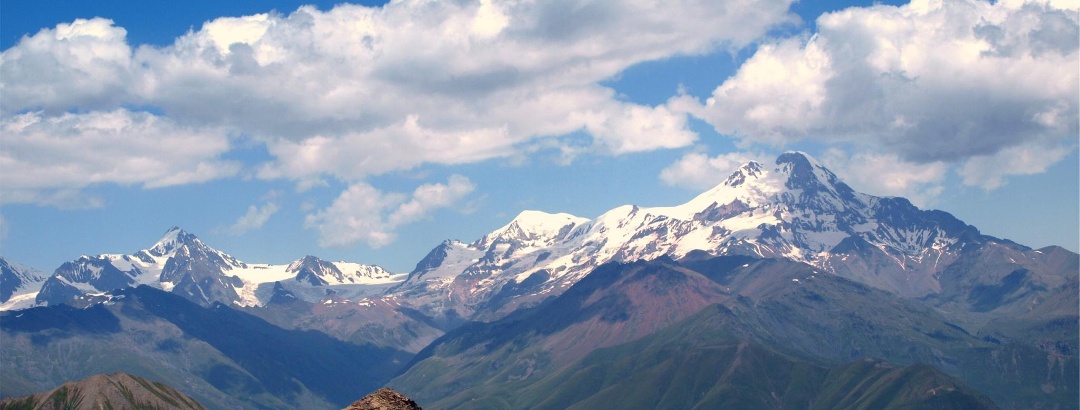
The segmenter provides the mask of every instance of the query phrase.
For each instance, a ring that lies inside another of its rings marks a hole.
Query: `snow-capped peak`
[[[201,243],[196,236],[189,233],[178,227],[173,226],[147,251],[152,255],[158,257],[171,256],[182,244],[190,244]]]
[[[331,265],[315,256],[308,255],[293,262],[286,267],[286,272],[295,273],[306,267],[313,268],[317,268]]]
[[[761,176],[765,172],[762,165],[755,161],[749,161],[741,166],[728,177],[723,183],[723,185],[731,187],[736,187],[743,184],[749,179],[756,179]]]
[[[735,169],[723,182],[683,204],[669,207],[619,206],[591,220],[567,214],[524,211],[508,223],[468,245],[450,240],[438,246],[416,265],[406,281],[388,291],[386,298],[406,301],[430,315],[451,314],[483,320],[543,300],[566,289],[601,264],[613,261],[649,260],[665,256],[679,259],[695,252],[774,258],[787,258],[906,295],[921,296],[937,287],[936,276],[955,248],[986,240],[973,228],[942,212],[920,210],[905,200],[858,194],[813,158],[803,152],[786,152],[771,163],[750,161]]]
[[[829,187],[841,183],[837,177],[812,157],[805,153],[794,151],[782,153],[776,160],[776,170],[785,175],[785,184],[788,189],[802,189],[818,187]]]
[[[865,201],[834,174],[809,155],[801,152],[789,151],[779,156],[771,169],[758,162],[750,161],[739,167],[720,184],[684,204],[668,208],[657,208],[649,211],[685,220],[690,219],[696,214],[715,207],[756,208],[762,206],[773,206],[782,205],[838,212],[848,208],[865,208]]]
[[[330,294],[347,298],[362,297],[382,290],[404,280],[404,274],[396,275],[378,266],[346,262],[327,262],[313,256],[307,256],[288,265],[257,264],[249,265],[205,244],[195,236],[177,227],[171,227],[152,247],[129,254],[103,254],[95,256],[84,255],[61,266],[50,276],[9,274],[8,269],[0,269],[0,297],[0,311],[25,308],[37,304],[63,303],[78,295],[141,285],[147,285],[180,295],[202,305],[217,302],[253,306],[265,304],[275,283],[295,279],[291,284],[298,286],[288,289],[306,300],[320,300]],[[0,267],[7,267],[7,261],[0,257]],[[32,290],[22,285],[29,280]],[[15,291],[3,292],[9,288]]]
[[[32,282],[44,280],[48,275],[37,269],[16,263],[8,260],[0,255],[0,269],[6,269],[11,271],[13,275],[23,281]]]
[[[768,169],[763,165],[754,161],[750,161],[737,169],[722,183],[683,204],[674,207],[649,209],[655,213],[683,220],[693,219],[694,215],[716,206],[728,206],[738,202],[739,206],[755,207],[774,202],[777,197],[786,190],[785,185],[785,174]]]
[[[528,210],[522,212],[509,223],[485,236],[474,244],[478,248],[486,248],[493,244],[503,242],[523,242],[547,245],[566,238],[575,228],[589,222],[589,219],[580,217],[565,213],[552,214],[540,211]]]
[[[785,201],[789,204],[796,204],[805,208],[837,212],[849,208],[865,208],[865,202],[866,196],[857,194],[834,174],[809,155],[801,152],[789,151],[779,156],[776,161],[776,169],[777,173],[783,174],[784,186],[793,195]]]
[[[294,279],[299,282],[305,282],[315,286],[320,286],[346,284],[362,284],[374,281],[386,280],[392,277],[392,273],[377,265],[367,265],[342,261],[334,262],[325,261],[315,256],[308,255],[291,263],[286,267],[285,272],[295,275]]]
[[[545,234],[556,233],[568,225],[586,223],[590,219],[579,217],[565,213],[557,213],[553,214],[534,210],[524,210],[515,217],[512,222],[502,229],[507,229],[510,225],[515,225],[524,231],[540,234]]]
[[[9,261],[0,255],[0,310],[28,307],[32,305],[38,289],[48,276],[43,272]]]

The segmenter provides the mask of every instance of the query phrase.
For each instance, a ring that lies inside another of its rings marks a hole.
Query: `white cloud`
[[[261,228],[269,219],[274,214],[280,209],[275,202],[267,202],[261,207],[254,205],[249,206],[246,213],[239,218],[233,224],[224,230],[234,235],[238,235]]]
[[[79,19],[69,24],[60,24],[52,29],[45,29],[20,41],[17,45],[0,54],[0,112],[9,113],[30,109],[42,110],[55,115],[76,108],[82,111],[95,110],[111,110],[120,103],[131,99],[132,72],[132,51],[125,41],[126,30],[113,25],[112,21],[98,18],[89,20]]]
[[[836,174],[843,181],[857,191],[877,196],[898,196],[907,198],[920,207],[931,206],[944,189],[944,182],[950,168],[948,164],[941,161],[921,164],[904,161],[894,154],[860,152],[852,154],[836,148],[828,149],[819,159],[823,164]]]
[[[335,199],[329,207],[308,215],[305,220],[305,227],[319,231],[321,246],[342,246],[351,244],[361,240],[373,247],[380,247],[390,243],[395,239],[391,229],[387,226],[384,215],[387,209],[403,201],[403,196],[399,194],[385,194],[365,182],[359,182],[352,185]]]
[[[458,175],[452,175],[447,184],[424,184],[417,188],[412,195],[412,199],[398,206],[389,216],[387,220],[391,226],[397,226],[426,218],[433,210],[448,207],[457,202],[470,193],[475,190],[475,186],[468,178]]]
[[[684,95],[673,98],[670,103],[674,109],[690,112],[706,120],[722,134],[732,134],[754,142],[762,142],[780,145],[788,140],[804,137],[815,128],[821,127],[823,122],[822,106],[826,99],[826,82],[831,78],[828,57],[819,46],[817,37],[806,41],[797,38],[760,46],[756,53],[742,64],[735,77],[730,78],[715,90],[704,106],[692,97]]]
[[[507,154],[511,148],[502,143],[506,133],[505,129],[474,130],[467,132],[448,132],[427,127],[418,116],[408,116],[402,123],[362,133],[351,133],[339,136],[313,136],[300,141],[278,139],[268,145],[270,153],[278,159],[259,168],[258,175],[265,179],[281,178],[314,177],[320,175],[331,175],[344,180],[360,180],[369,175],[376,175],[396,170],[408,169],[427,162],[447,164],[468,163]]]
[[[1026,145],[1007,148],[992,155],[973,157],[964,162],[958,171],[965,185],[978,186],[988,190],[995,189],[1005,184],[1005,176],[1010,175],[1029,175],[1045,172],[1049,166],[1061,160],[1072,151],[1075,147]]]
[[[475,186],[468,178],[458,175],[452,175],[447,184],[425,184],[420,186],[410,196],[399,193],[385,193],[364,182],[354,183],[336,199],[329,207],[308,215],[305,221],[305,226],[310,229],[316,229],[320,235],[320,245],[325,246],[343,246],[362,241],[373,247],[379,247],[393,242],[396,238],[395,231],[397,227],[429,217],[433,211],[452,206],[474,190]]]
[[[101,200],[84,194],[81,190],[94,184],[111,183],[152,188],[202,182],[238,173],[240,165],[220,158],[229,148],[228,137],[219,129],[198,129],[179,125],[170,119],[147,113],[118,109],[113,111],[78,114],[67,113],[57,116],[48,116],[39,111],[6,117],[0,120],[0,133],[3,137],[3,149],[0,153],[0,167],[3,171],[3,183],[0,187],[0,201],[7,203],[39,203],[71,208],[101,206]]]
[[[8,123],[20,112],[36,111],[45,123],[77,111],[80,116],[102,116],[130,106],[147,107],[166,116],[147,124],[147,132],[167,139],[175,129],[201,132],[216,152],[229,149],[222,133],[245,135],[265,144],[274,158],[258,171],[262,178],[289,178],[306,187],[329,177],[352,183],[384,172],[407,170],[424,163],[457,164],[517,155],[542,141],[583,130],[592,136],[591,144],[572,150],[613,155],[684,146],[696,140],[683,113],[623,101],[599,83],[638,63],[680,55],[743,47],[778,25],[795,21],[787,11],[790,0],[736,0],[719,7],[711,0],[596,2],[569,0],[537,2],[486,0],[475,2],[436,2],[405,0],[374,8],[343,4],[325,12],[307,5],[287,15],[271,14],[216,19],[160,48],[127,45],[125,30],[104,19],[80,20],[32,35],[0,54],[0,113]],[[170,180],[159,174],[144,185],[192,183],[230,174],[219,165],[182,156],[163,168],[190,172]],[[118,177],[71,179],[64,185],[75,189],[99,182],[126,183]],[[116,145],[111,157],[123,161],[141,158]],[[86,176],[110,171],[99,165],[82,167]],[[25,163],[18,163],[10,172],[26,173]],[[54,187],[26,184],[25,189],[50,190]],[[38,160],[43,153],[24,151]]]
[[[743,152],[734,152],[711,157],[703,153],[693,152],[687,154],[661,171],[660,176],[661,181],[667,185],[697,190],[705,190],[713,187],[721,183],[740,166],[750,161],[758,161],[759,155]]]
[[[616,154],[649,151],[665,148],[674,148],[686,146],[694,142],[697,135],[687,129],[685,116],[674,115],[665,107],[644,107],[636,105],[625,105],[615,108],[622,112],[598,114],[598,122],[586,124],[586,128],[593,135],[610,151]]]
[[[936,1],[917,0],[900,7],[879,5],[824,14],[817,21],[818,33],[810,37],[783,39],[760,47],[704,104],[684,95],[669,102],[673,109],[692,113],[711,123],[720,133],[736,135],[745,144],[761,143],[779,146],[799,140],[852,142],[866,151],[896,153],[897,160],[927,164],[943,161],[954,164],[1011,151],[1040,152],[1040,147],[1055,147],[1041,160],[1052,162],[1062,157],[1051,154],[1074,142],[1078,131],[1080,75],[1077,10],[1037,2],[1001,1],[993,3],[976,0]]]
[[[0,241],[4,240],[7,238],[9,231],[9,227],[10,225],[6,218],[0,213]]]

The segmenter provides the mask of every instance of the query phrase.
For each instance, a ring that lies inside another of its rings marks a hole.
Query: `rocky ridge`
[[[148,285],[177,294],[204,306],[217,302],[242,306],[263,306],[276,295],[286,291],[300,299],[317,302],[333,297],[358,299],[379,293],[404,279],[404,275],[396,275],[378,266],[346,262],[328,262],[313,256],[306,256],[287,265],[249,264],[205,244],[197,236],[173,226],[152,247],[129,254],[84,255],[57,268],[52,275],[41,274],[37,277],[0,272],[0,296],[7,295],[0,303],[0,310],[15,310],[32,306],[49,305],[70,302],[74,298],[142,285]]]
[[[414,401],[390,388],[382,388],[347,406],[344,410],[421,410],[421,407]]]

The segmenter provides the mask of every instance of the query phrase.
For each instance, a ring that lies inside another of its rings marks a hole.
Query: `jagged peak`
[[[806,186],[810,184],[825,185],[832,185],[839,182],[837,177],[810,155],[799,151],[789,151],[780,155],[776,160],[777,170],[787,175],[786,185],[790,188],[798,188]]]
[[[808,153],[802,151],[790,150],[782,153],[777,157],[776,164],[789,163],[804,162],[812,166],[822,167],[821,163]]]
[[[856,193],[823,165],[807,153],[796,151],[788,151],[778,156],[772,168],[755,161],[746,162],[730,174],[725,181],[703,193],[686,203],[675,207],[650,209],[650,211],[684,219],[688,219],[713,206],[726,206],[738,201],[740,205],[752,208],[770,204],[799,204],[825,208],[832,212],[838,212],[850,208],[865,208],[865,197]]]
[[[776,159],[777,171],[785,175],[785,188],[803,191],[800,200],[807,200],[815,203],[815,198],[821,193],[828,193],[827,196],[833,196],[849,206],[865,207],[865,195],[861,198],[848,185],[843,182],[832,172],[810,155],[800,151],[790,151],[782,154]]]
[[[177,226],[172,226],[164,233],[161,239],[162,241],[188,234],[185,230]]]
[[[17,263],[10,260],[0,255],[0,266],[6,266],[12,269],[22,272],[26,272],[31,273],[37,275],[42,275],[45,273],[38,269]]]
[[[1,256],[0,257],[0,272],[8,271],[21,281],[34,282],[44,281],[49,275],[39,270],[13,262]]]
[[[785,189],[782,176],[773,171],[768,169],[758,161],[748,161],[734,171],[721,183],[681,205],[668,208],[650,208],[650,212],[659,213],[685,220],[691,219],[694,215],[715,205],[722,206],[738,201],[747,206],[753,207],[770,202],[772,197]]]
[[[741,185],[749,179],[755,179],[763,175],[765,172],[762,165],[755,161],[749,161],[741,166],[728,177],[723,183],[723,185],[734,187]]]
[[[810,155],[799,151],[789,151],[780,155],[776,161],[777,171],[785,175],[785,187],[792,189],[808,189],[815,191],[823,188],[843,196],[854,191],[844,183],[830,170]]]
[[[438,268],[446,257],[449,250],[461,245],[463,244],[459,241],[447,239],[438,246],[432,249],[425,257],[418,261],[414,269],[409,274],[410,279],[416,274],[433,269]]]
[[[286,268],[286,272],[296,272],[306,266],[317,265],[321,265],[327,263],[321,259],[316,256],[311,255],[307,255],[303,257],[294,261]]]
[[[201,243],[197,237],[176,226],[172,226],[149,250],[150,254],[160,257],[168,255],[174,252],[183,244],[196,244]]]
[[[447,239],[440,243],[439,247],[444,248],[463,247],[469,245],[461,240],[455,239]]]

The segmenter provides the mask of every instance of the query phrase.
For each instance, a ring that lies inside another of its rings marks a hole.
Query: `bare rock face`
[[[382,388],[347,406],[344,410],[421,410],[421,407],[414,401],[392,389],[388,388]]]

